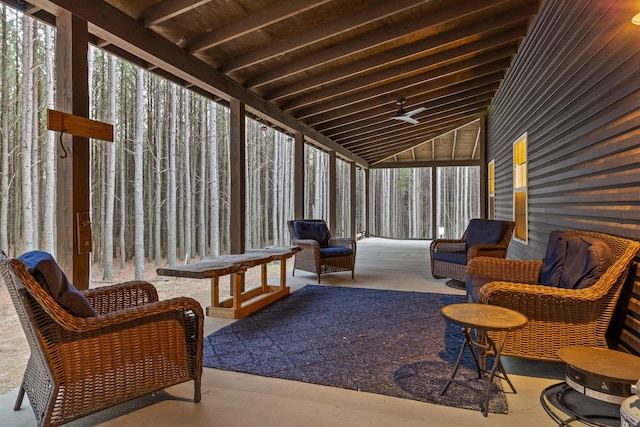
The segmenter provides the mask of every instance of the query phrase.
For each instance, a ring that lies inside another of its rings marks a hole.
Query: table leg
[[[461,363],[462,359],[463,359],[464,351],[467,345],[470,345],[467,340],[467,336],[465,332],[465,339],[463,343],[463,345],[459,353],[456,364],[450,378],[441,392],[441,395],[444,395],[448,389],[451,383],[453,382]],[[466,328],[462,328],[464,329],[462,330],[466,332]]]
[[[233,273],[233,290],[234,288],[233,297],[233,308],[235,312],[239,311],[241,307],[241,297],[244,273],[244,271],[240,272]]]
[[[280,288],[285,290],[286,286],[286,258],[284,258],[280,260]]]
[[[507,382],[514,393],[517,393],[506,372],[503,366],[500,358],[502,349],[506,339],[506,333],[501,333],[499,342],[497,346],[488,334],[486,334],[486,339],[489,346],[493,351],[495,356],[493,365],[490,373],[486,391],[485,403],[483,407],[482,412],[485,417],[487,416],[490,397],[491,387],[493,382],[493,378],[496,376],[496,372],[499,371],[503,379]]]
[[[268,292],[268,287],[267,268],[267,264],[261,264],[261,282],[262,290],[263,294]]]
[[[472,355],[476,365],[478,375],[478,379],[480,379],[482,375],[482,371],[480,363],[479,358],[474,349],[474,343],[476,347],[478,345],[471,336],[471,330],[467,328],[463,328],[463,332],[465,337],[465,342],[467,342]]]
[[[216,276],[211,278],[211,306],[214,307],[218,307],[219,305],[219,278],[220,277]]]

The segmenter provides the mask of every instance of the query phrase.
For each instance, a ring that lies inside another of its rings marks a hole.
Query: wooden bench
[[[242,254],[225,255],[180,266],[156,269],[157,275],[211,280],[211,305],[206,308],[206,316],[240,319],[268,305],[290,293],[290,289],[286,284],[286,261],[301,249],[296,246],[275,246],[262,249],[250,250]],[[261,282],[259,286],[244,290],[244,275],[248,269],[257,266],[261,266]],[[279,286],[268,285],[267,264],[274,261],[280,261],[280,282]],[[232,283],[231,296],[220,299],[219,291],[219,277],[232,274]]]

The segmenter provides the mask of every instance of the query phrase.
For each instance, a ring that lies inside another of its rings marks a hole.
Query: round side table
[[[459,354],[457,361],[450,378],[440,394],[445,394],[451,383],[455,381],[455,376],[461,363],[465,349],[469,347],[475,362],[478,372],[478,379],[482,377],[482,372],[489,372],[489,376],[484,404],[482,408],[482,414],[487,417],[490,394],[493,378],[497,376],[505,380],[509,385],[512,391],[516,393],[515,388],[509,379],[500,359],[501,352],[508,332],[517,330],[525,327],[528,321],[527,317],[516,311],[504,307],[475,303],[459,303],[445,306],[441,310],[441,314],[448,320],[462,327],[465,340]],[[489,371],[480,361],[480,354],[475,350],[492,350],[495,356],[493,365]],[[488,332],[502,332],[497,344],[487,333]],[[476,342],[471,335],[471,330],[476,330],[480,334]]]

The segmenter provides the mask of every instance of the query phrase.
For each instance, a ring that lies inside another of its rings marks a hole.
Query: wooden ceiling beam
[[[377,74],[386,72],[385,79],[392,78],[393,71],[399,75],[408,74],[418,69],[430,67],[435,62],[443,62],[437,58],[437,52],[450,53],[454,51],[468,51],[460,56],[477,54],[479,52],[510,44],[522,38],[522,26],[525,25],[531,13],[531,8],[522,8],[502,15],[494,20],[485,21],[473,26],[465,26],[442,33],[358,60],[346,66],[337,68],[272,90],[265,95],[267,99],[277,101],[299,95],[294,99],[281,103],[283,109],[289,110],[318,101],[314,89],[362,74],[370,74],[377,69],[381,69]],[[306,97],[298,94],[312,92]],[[416,57],[412,62],[407,60],[412,57]]]
[[[499,87],[499,80],[496,73],[478,77],[476,78],[471,78],[460,83],[455,82],[451,84],[436,84],[432,85],[438,89],[432,91],[432,87],[425,87],[426,91],[416,91],[417,96],[412,96],[408,101],[411,109],[418,107],[420,103],[432,101],[438,102],[441,98],[452,96],[459,94],[462,96],[470,91],[482,90],[482,92]],[[389,118],[396,111],[386,104],[370,109],[360,111],[342,119],[343,124],[338,124],[338,121],[328,122],[323,125],[315,128],[328,135],[340,135],[358,128],[367,124],[368,121],[380,117]]]
[[[349,94],[345,96],[311,108],[296,112],[295,116],[312,126],[350,116],[352,111],[356,111],[382,105],[393,106],[398,98],[410,98],[414,91],[420,93],[421,88],[428,87],[436,87],[447,78],[465,80],[472,78],[477,75],[482,76],[499,72],[503,74],[505,69],[509,66],[511,60],[510,56],[511,52],[506,51],[494,52],[426,72],[422,74],[393,82],[374,88],[366,89],[361,92]]]
[[[439,26],[468,14],[477,14],[484,8],[495,7],[495,1],[487,0],[475,0],[472,8],[466,8],[459,12],[455,9],[447,9],[410,22],[406,22],[384,27],[379,30],[354,39],[337,44],[330,48],[319,51],[303,58],[299,58],[287,64],[256,76],[245,83],[248,88],[257,88],[284,78],[343,58],[350,57],[364,51],[369,50],[394,41],[412,40],[415,35],[435,26]]]
[[[422,160],[410,161],[388,161],[389,157],[372,164],[371,169],[407,168],[418,168],[437,167],[460,166],[477,166],[481,164],[479,160],[442,161],[426,161]]]
[[[465,122],[469,122],[485,112],[481,107],[474,110],[464,108],[446,113],[439,114],[428,121],[411,129],[407,129],[394,135],[383,137],[385,138],[375,138],[375,144],[367,143],[366,141],[362,141],[346,144],[351,149],[356,150],[360,153],[367,153],[379,145],[392,146],[405,144],[409,144],[404,150],[423,143],[432,137],[427,137],[433,132],[438,136],[447,133],[452,129],[441,130],[453,123],[455,127],[459,126],[461,121]],[[420,137],[421,141],[415,139]]]
[[[134,19],[106,2],[99,0],[31,0],[51,13],[70,11],[89,23],[89,31],[97,37],[108,41],[147,62],[156,65],[177,77],[227,101],[233,98],[245,103],[249,112],[267,116],[275,123],[290,132],[296,131],[302,133],[311,141],[327,150],[335,151],[339,156],[354,162],[361,166],[368,167],[367,161],[349,151],[315,130],[303,124],[287,113],[242,87],[236,82],[216,71],[210,66],[160,35],[142,26]]]
[[[187,12],[210,2],[212,0],[164,0],[150,6],[143,11],[142,16],[142,22],[145,27],[149,27],[160,24],[172,18]]]
[[[186,43],[187,49],[192,53],[197,53],[224,43],[249,33],[257,31],[270,25],[287,19],[302,12],[310,10],[331,1],[332,0],[288,0],[284,1],[280,1],[261,10],[234,21],[208,32],[200,34],[190,40]]]
[[[499,85],[498,83],[492,83],[486,86],[450,95],[422,104],[416,104],[415,107],[420,106],[428,109],[422,113],[413,117],[420,121],[434,111],[446,111],[446,108],[462,106],[479,102],[485,101],[487,105],[491,102]],[[331,133],[325,132],[325,134],[335,141],[341,144],[354,138],[363,137],[367,138],[373,135],[383,135],[385,128],[397,123],[405,124],[392,119],[393,114],[387,110],[385,114],[377,116],[374,119],[360,122],[361,125],[352,127],[349,131],[343,131],[339,133]]]
[[[467,113],[471,111],[477,112],[488,107],[491,99],[490,95],[485,95],[466,100],[438,109],[432,110],[429,115],[420,119],[421,123],[417,125],[410,124],[389,119],[387,124],[382,124],[375,128],[369,128],[368,131],[352,137],[336,139],[339,144],[353,148],[359,143],[368,143],[374,136],[376,141],[397,140],[405,135],[414,132],[418,132],[425,126],[429,126],[434,118],[439,118],[454,114]]]
[[[358,93],[368,88],[376,88],[402,80],[406,78],[415,81],[421,74],[428,73],[434,74],[435,70],[458,63],[463,63],[468,60],[484,61],[483,56],[492,53],[503,58],[512,55],[514,48],[520,40],[519,30],[512,30],[509,34],[483,39],[429,55],[412,60],[406,60],[397,64],[369,73],[358,74],[351,78],[331,84],[321,85],[294,98],[278,101],[267,95],[266,98],[277,102],[283,110],[296,114],[301,111],[305,112],[312,111],[315,105],[322,105],[335,99],[347,96],[352,93]],[[309,78],[310,84],[313,84],[313,78]]]
[[[227,73],[260,63],[281,55],[287,54],[299,49],[330,38],[340,34],[386,18],[392,15],[412,8],[424,3],[424,0],[396,0],[392,1],[386,1],[352,15],[345,16],[332,22],[329,26],[324,23],[316,27],[300,33],[295,36],[243,54],[228,60],[221,67],[222,73]]]

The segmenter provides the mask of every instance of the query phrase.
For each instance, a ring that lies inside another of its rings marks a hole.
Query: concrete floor
[[[163,392],[85,418],[69,424],[75,426],[201,426],[265,426],[346,426],[351,427],[368,426],[524,426],[533,427],[558,425],[545,413],[538,399],[543,388],[563,380],[564,368],[561,364],[534,362],[505,357],[504,364],[518,393],[506,393],[509,410],[508,415],[490,414],[486,418],[479,412],[342,389],[204,368],[202,388],[202,402],[193,404],[193,383],[189,382],[169,388]],[[322,277],[322,285],[329,285],[426,292],[464,294],[444,285],[445,280],[432,279],[428,266],[428,241],[400,241],[372,238],[358,241],[358,248],[355,280],[351,280],[349,273],[333,273]],[[26,398],[20,411],[12,411],[17,389],[0,396],[0,426],[35,426],[35,418]],[[315,274],[299,271],[287,280],[293,291],[309,283],[317,283]],[[207,317],[205,324],[205,335],[233,321]]]

